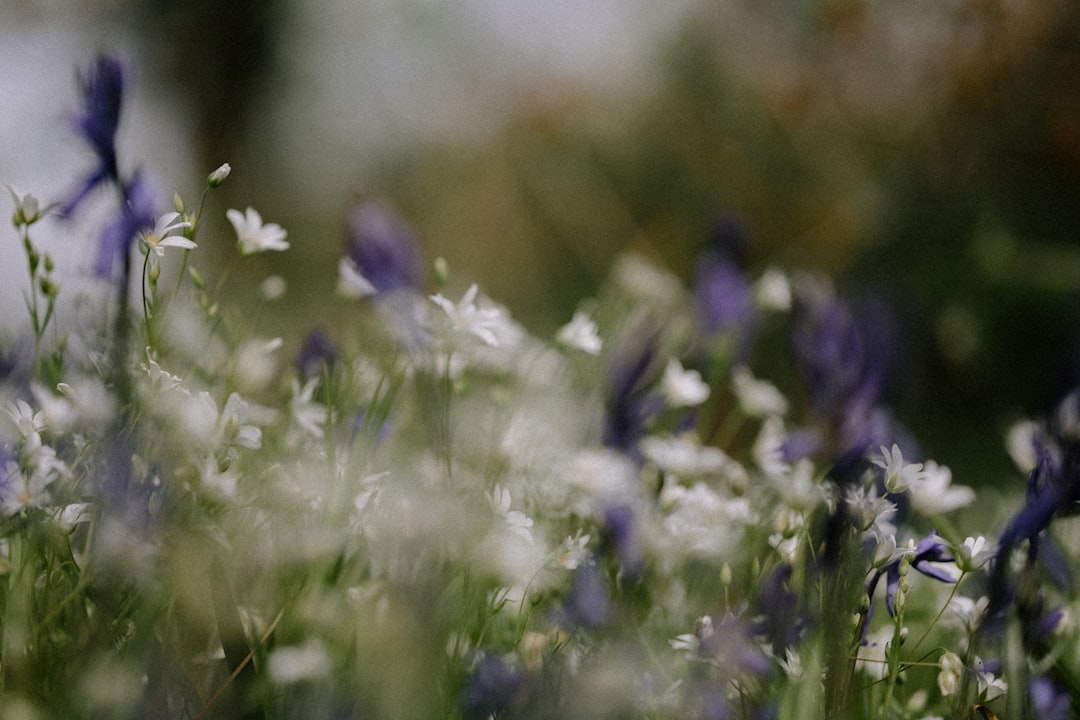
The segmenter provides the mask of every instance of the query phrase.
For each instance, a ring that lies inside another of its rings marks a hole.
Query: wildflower
[[[231,167],[228,162],[223,164],[210,173],[207,178],[207,185],[211,188],[217,188],[225,181],[231,172]]]
[[[141,175],[137,175],[123,187],[124,202],[120,217],[106,227],[102,235],[95,270],[98,277],[110,277],[114,270],[117,258],[126,258],[132,241],[146,228],[154,227],[157,221],[154,211],[155,201],[154,192],[149,182]]]
[[[308,378],[317,376],[334,365],[337,359],[338,351],[325,328],[314,328],[305,337],[295,361],[295,365],[303,377]]]
[[[950,651],[945,651],[939,660],[940,671],[937,678],[937,684],[942,696],[947,697],[954,695],[958,692],[964,669],[961,659],[954,653]]]
[[[1042,676],[1035,676],[1029,682],[1029,694],[1034,715],[1042,720],[1067,720],[1073,716],[1071,712],[1071,700],[1068,692],[1058,686],[1054,681]]]
[[[367,297],[390,292],[403,288],[420,288],[422,272],[422,258],[417,240],[411,228],[392,208],[382,202],[366,200],[356,204],[348,216],[348,256],[339,263],[339,292],[352,297]]]
[[[87,142],[96,155],[98,165],[88,176],[80,189],[64,206],[63,213],[67,216],[97,186],[105,181],[119,182],[119,172],[117,160],[115,142],[120,116],[124,87],[124,71],[119,61],[106,55],[99,55],[90,69],[79,76],[79,87],[83,106],[74,119],[75,128]]]
[[[181,214],[174,212],[169,212],[159,217],[151,228],[144,231],[139,235],[141,241],[158,256],[163,256],[166,247],[177,247],[189,250],[197,247],[195,243],[188,239],[180,236],[170,235],[173,231],[191,227],[191,223],[187,221],[177,221]]]
[[[461,701],[463,715],[469,720],[487,720],[493,717],[503,717],[518,703],[526,679],[521,670],[508,664],[497,657],[484,654],[476,661]]]
[[[957,548],[956,557],[957,566],[964,572],[972,572],[984,566],[994,555],[994,549],[987,544],[986,538],[981,535],[977,537],[966,537],[961,548]]]
[[[291,246],[285,240],[287,232],[275,223],[264,223],[260,214],[249,206],[244,213],[234,209],[230,209],[225,213],[237,233],[239,248],[242,255],[248,255],[265,251],[285,251]]]
[[[605,410],[603,441],[606,446],[633,453],[649,420],[662,409],[662,398],[649,392],[649,388],[659,375],[660,351],[660,327],[650,315],[638,312],[627,320],[614,340],[606,375]]]
[[[565,601],[561,617],[562,621],[571,626],[590,628],[597,627],[606,623],[610,614],[610,601],[603,579],[597,566],[591,563],[585,563],[576,568],[573,575],[570,592]]]
[[[492,492],[486,495],[490,506],[497,516],[501,517],[512,532],[531,544],[534,540],[530,529],[533,525],[533,520],[520,511],[510,510],[511,498],[509,491],[497,484]]]
[[[7,412],[23,441],[29,441],[33,438],[39,438],[39,434],[45,429],[47,424],[44,411],[35,411],[25,400],[18,400],[7,404]]]
[[[47,203],[42,205],[36,197],[28,193],[24,194],[18,192],[10,186],[6,186],[14,202],[13,222],[16,227],[33,225],[42,217],[55,209],[56,205]]]
[[[755,318],[753,290],[741,267],[745,253],[745,237],[741,225],[733,217],[724,217],[717,225],[710,238],[710,245],[697,264],[694,292],[695,315],[698,326],[706,336],[729,334],[735,339],[735,348],[740,358],[746,354]]]
[[[982,701],[989,702],[1005,694],[1008,690],[1007,683],[1001,678],[996,676],[989,663],[984,663],[977,655],[974,660],[974,670],[978,686],[978,694]]]
[[[183,384],[183,380],[179,377],[163,370],[152,356],[151,348],[148,346],[145,350],[147,357],[147,362],[141,365],[142,370],[147,373],[150,379],[152,389],[166,391],[180,388]]]
[[[918,511],[927,515],[944,514],[969,505],[975,500],[975,491],[970,487],[951,484],[952,474],[949,468],[930,460],[925,463],[922,473],[917,473],[912,479],[908,489],[912,506]]]
[[[677,359],[671,358],[665,369],[662,381],[662,392],[669,406],[673,408],[700,405],[710,396],[710,388],[702,379],[698,371],[685,369]]]
[[[313,394],[319,382],[319,376],[313,376],[307,380],[302,388],[294,377],[291,381],[292,397],[289,403],[291,414],[295,425],[317,439],[322,439],[325,435],[324,427],[327,417],[327,411],[325,406],[312,400]]]
[[[899,446],[894,443],[891,452],[883,446],[880,449],[882,457],[873,459],[872,463],[884,469],[884,481],[886,489],[892,493],[899,493],[904,491],[913,483],[924,480],[923,464],[919,463],[905,463]]]
[[[591,535],[585,534],[579,529],[574,536],[568,536],[559,546],[556,551],[555,558],[558,565],[566,569],[574,570],[587,560],[588,554],[587,548]]]
[[[749,416],[758,418],[770,415],[785,415],[788,409],[788,401],[772,383],[755,378],[751,370],[744,365],[739,365],[731,370],[731,379],[732,389],[736,396],[743,411]]]
[[[906,561],[911,568],[928,577],[947,583],[955,583],[958,577],[948,565],[955,561],[943,540],[932,532],[920,541],[910,552],[902,553],[888,564],[875,572],[868,586],[868,596],[872,599],[878,582],[883,575],[886,577],[886,605],[891,616],[895,613],[894,602],[900,583],[901,572],[900,565]]]
[[[780,312],[786,312],[790,310],[792,303],[792,291],[788,277],[782,270],[771,268],[763,272],[753,287],[754,300],[759,308]]]
[[[320,640],[312,639],[301,645],[286,646],[276,648],[267,656],[267,671],[273,681],[280,684],[288,684],[325,677],[332,670],[332,662],[327,650]]]
[[[597,325],[585,312],[577,311],[570,322],[562,327],[558,332],[556,339],[559,343],[569,348],[580,350],[591,355],[599,355],[603,343],[597,332]]]
[[[503,314],[498,308],[479,308],[476,303],[478,291],[477,284],[472,284],[459,302],[455,304],[440,294],[429,297],[433,302],[443,309],[451,321],[454,329],[458,331],[473,334],[487,344],[491,346],[499,346],[499,340],[495,331],[503,325]]]

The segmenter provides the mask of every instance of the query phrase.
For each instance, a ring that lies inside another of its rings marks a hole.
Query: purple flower
[[[327,330],[323,328],[315,328],[306,335],[294,363],[304,378],[310,378],[320,375],[324,369],[332,366],[337,359],[338,351]]]
[[[911,568],[928,577],[947,583],[955,583],[957,579],[953,574],[938,566],[934,563],[953,563],[954,558],[948,548],[936,534],[931,532],[928,536],[919,541],[912,555],[908,556]],[[883,575],[886,577],[886,602],[889,614],[894,615],[894,599],[899,586],[900,574],[899,569],[902,558],[898,558],[876,572],[868,585],[868,595],[872,599],[878,582]]]
[[[1050,679],[1040,676],[1036,676],[1029,681],[1029,694],[1034,715],[1042,720],[1067,720],[1073,716],[1071,712],[1071,701],[1068,693],[1061,689]]]
[[[374,200],[363,200],[355,205],[348,216],[348,260],[351,264],[351,269],[370,285],[368,295],[380,295],[404,288],[419,289],[422,279],[422,257],[418,242],[412,229],[388,204]]]
[[[594,628],[606,624],[611,612],[609,596],[599,569],[593,563],[583,563],[574,571],[570,592],[564,604],[560,619],[568,625],[586,628]]]
[[[123,188],[125,201],[119,218],[107,226],[103,232],[94,272],[100,277],[111,277],[115,268],[117,259],[123,259],[129,251],[132,242],[140,231],[154,226],[156,219],[154,208],[154,195],[149,185],[139,174]]]
[[[743,272],[734,262],[710,254],[705,256],[698,264],[694,293],[695,309],[698,325],[705,334],[710,336],[731,331],[737,340],[736,347],[742,357],[747,352],[755,313],[751,284]]]
[[[607,376],[603,438],[604,444],[636,456],[638,442],[645,432],[648,421],[663,408],[663,398],[649,390],[661,373],[664,360],[660,351],[660,327],[650,315],[640,313],[631,316],[613,342]]]
[[[462,710],[465,717],[482,720],[505,713],[513,708],[523,686],[525,678],[521,670],[511,666],[494,656],[484,655],[476,663],[462,698]]]
[[[604,513],[603,540],[605,548],[609,549],[619,562],[621,571],[626,578],[634,580],[639,579],[644,569],[644,559],[638,529],[638,519],[633,509],[627,505],[617,504],[607,508]]]
[[[97,167],[90,173],[80,189],[64,206],[64,214],[69,214],[96,187],[105,181],[119,182],[119,173],[116,153],[115,140],[120,118],[124,85],[124,72],[120,61],[106,55],[99,55],[86,73],[80,73],[79,84],[82,106],[74,121],[75,129],[87,141],[97,158]]]

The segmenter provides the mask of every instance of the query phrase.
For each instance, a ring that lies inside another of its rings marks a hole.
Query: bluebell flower
[[[123,187],[125,201],[121,211],[120,217],[106,227],[102,235],[94,272],[100,277],[112,277],[118,259],[124,259],[129,251],[131,244],[142,230],[153,227],[157,218],[155,211],[155,197],[149,183],[139,174]]]
[[[699,328],[707,337],[729,332],[733,334],[738,357],[744,357],[748,351],[755,314],[752,285],[742,270],[731,260],[708,253],[698,264],[694,289],[695,314]]]
[[[1048,678],[1041,676],[1035,676],[1029,682],[1029,695],[1034,716],[1042,720],[1068,720],[1073,717],[1071,710],[1071,700],[1069,694]]]
[[[862,314],[856,315],[848,304],[839,299],[827,281],[805,278],[796,285],[791,339],[794,356],[815,413],[827,422],[839,451],[885,445],[898,441],[900,432],[880,401],[893,363],[894,331],[889,313],[880,303],[867,303]]]
[[[116,135],[120,119],[125,80],[123,67],[119,61],[106,55],[99,55],[89,69],[78,77],[82,106],[74,121],[75,129],[89,144],[97,159],[97,166],[87,177],[78,191],[63,207],[64,214],[68,214],[94,189],[103,182],[119,183],[119,173],[116,151]]]
[[[575,570],[572,578],[570,591],[565,601],[560,618],[561,622],[573,627],[592,628],[600,627],[608,622],[611,612],[611,605],[601,572],[594,563],[583,563]]]
[[[652,317],[642,312],[630,317],[613,341],[606,377],[605,407],[603,441],[605,445],[628,453],[637,458],[637,443],[645,433],[648,421],[663,409],[663,399],[650,388],[661,374],[665,360],[660,351],[660,327]]]
[[[526,678],[522,671],[491,655],[484,655],[476,663],[462,697],[462,710],[465,717],[486,720],[491,717],[501,715],[513,709],[518,699]]]
[[[805,618],[801,612],[798,599],[788,586],[793,570],[791,564],[783,563],[772,570],[764,579],[759,589],[757,601],[759,617],[751,626],[751,632],[756,636],[762,636],[772,646],[774,655],[782,657],[787,649],[797,643],[801,634],[805,627]]]
[[[639,535],[638,518],[633,508],[623,504],[616,504],[606,508],[603,514],[603,545],[618,560],[621,572],[624,577],[631,580],[639,579],[644,569],[644,557]]]
[[[879,581],[883,575],[886,579],[886,603],[890,616],[895,613],[894,602],[900,579],[900,564],[906,556],[911,568],[928,577],[950,584],[957,582],[957,577],[951,572],[937,565],[936,563],[953,563],[954,558],[949,549],[940,537],[931,532],[928,536],[919,541],[912,554],[897,558],[884,567],[877,570],[868,585],[868,596],[872,599]]]
[[[295,360],[295,364],[301,375],[305,378],[311,378],[321,375],[324,368],[331,368],[337,360],[338,351],[326,328],[315,328],[306,334]]]
[[[359,296],[378,296],[401,289],[420,289],[423,274],[422,257],[418,241],[411,227],[387,204],[374,200],[362,200],[353,207],[348,216],[348,239],[347,256],[341,267],[341,288],[347,294]]]

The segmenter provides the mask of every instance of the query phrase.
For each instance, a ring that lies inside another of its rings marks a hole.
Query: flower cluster
[[[0,392],[0,706],[21,717],[532,718],[1065,718],[1080,701],[1072,566],[1078,550],[1067,534],[1080,494],[1080,394],[1067,397],[1052,418],[1017,425],[1008,444],[1029,480],[1009,517],[928,457],[890,412],[883,391],[891,369],[886,318],[855,311],[825,277],[774,268],[749,273],[739,227],[729,222],[703,253],[692,285],[634,255],[619,260],[598,300],[583,303],[552,338],[535,337],[501,305],[436,262],[437,287],[426,286],[420,239],[387,203],[363,198],[349,213],[335,301],[350,320],[293,342],[231,316],[196,264],[209,245],[239,262],[254,252],[289,250],[286,231],[254,211],[217,208],[207,198],[233,171],[227,163],[209,174],[196,210],[177,198],[164,214],[142,176],[125,177],[115,149],[124,75],[118,62],[102,57],[80,81],[85,106],[76,123],[100,165],[66,205],[68,215],[91,188],[117,188],[116,219],[98,246],[99,268],[121,287],[93,319],[56,317],[29,234],[49,206],[13,190],[14,220],[37,284],[28,298],[35,360],[4,375]],[[207,211],[231,222],[236,241],[196,237]],[[134,254],[140,253],[142,313],[128,314]],[[263,283],[265,303],[289,294],[280,277]],[[118,281],[110,272],[121,257],[127,270]]]

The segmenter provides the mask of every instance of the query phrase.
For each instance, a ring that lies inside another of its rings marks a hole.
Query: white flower
[[[487,344],[493,346],[498,346],[499,342],[495,331],[503,325],[503,312],[496,308],[479,308],[476,303],[478,291],[477,284],[472,284],[457,305],[439,294],[430,297],[430,299],[442,308],[450,318],[453,328],[458,331],[470,333],[478,337]]]
[[[682,407],[699,405],[710,396],[710,388],[702,379],[698,371],[685,369],[677,358],[673,358],[668,361],[661,383],[663,395],[670,407]]]
[[[267,659],[268,674],[273,681],[280,684],[289,684],[307,680],[317,680],[329,674],[332,669],[332,661],[326,648],[318,639],[312,639],[301,645],[286,646],[277,648],[270,653]]]
[[[985,537],[981,536],[975,537],[967,537],[964,541],[963,546],[957,549],[956,556],[957,565],[962,571],[971,572],[985,565],[995,555],[995,548],[987,544]]]
[[[337,292],[344,297],[362,299],[377,294],[376,287],[360,273],[352,259],[348,258],[340,258],[338,265],[338,277]]]
[[[755,378],[751,370],[742,364],[731,370],[731,385],[743,411],[751,417],[759,418],[771,415],[784,415],[788,410],[788,401],[772,383]]]
[[[145,349],[147,357],[147,363],[141,365],[142,370],[147,373],[150,379],[152,388],[164,391],[172,390],[181,387],[183,383],[181,378],[162,369],[158,363],[153,359],[151,349],[149,346]]]
[[[571,570],[575,569],[585,561],[588,555],[587,546],[591,535],[585,534],[579,529],[574,536],[568,536],[557,548],[555,556],[556,562],[563,568]]]
[[[994,674],[986,670],[983,661],[977,655],[974,660],[974,668],[978,684],[978,690],[980,698],[985,702],[989,702],[1006,693],[1008,688],[1006,683],[1003,679],[995,677]]]
[[[234,209],[228,210],[226,214],[236,231],[241,254],[246,255],[269,250],[280,251],[286,250],[291,246],[285,240],[287,232],[275,223],[264,223],[259,213],[249,206],[244,213]]]
[[[58,208],[58,203],[48,203],[43,206],[35,196],[28,193],[22,194],[10,186],[6,186],[15,204],[13,219],[15,226],[31,225],[45,215]]]
[[[952,696],[958,691],[964,670],[962,660],[955,654],[950,651],[946,651],[941,657],[939,661],[940,672],[937,678],[938,687],[942,695],[946,697]]]
[[[324,425],[327,418],[327,411],[325,406],[312,400],[314,392],[319,381],[319,377],[313,377],[301,388],[297,379],[291,379],[292,395],[290,402],[290,411],[295,424],[315,438],[320,439],[324,438]]]
[[[166,247],[177,247],[189,250],[197,247],[195,243],[186,238],[169,234],[176,230],[191,227],[191,223],[187,221],[178,221],[180,214],[176,212],[170,212],[160,216],[153,227],[140,233],[140,240],[146,244],[147,248],[159,256],[163,256]]]
[[[571,321],[559,330],[556,338],[559,343],[567,347],[580,350],[592,355],[599,355],[603,343],[597,332],[597,325],[585,312],[577,311]]]
[[[489,504],[496,515],[501,517],[506,523],[511,532],[531,543],[535,541],[529,528],[533,527],[533,520],[520,511],[510,510],[511,500],[510,491],[497,484],[492,493],[487,494]]]
[[[975,499],[975,491],[970,487],[959,485],[951,485],[951,470],[929,459],[921,473],[915,473],[908,488],[913,507],[918,511],[926,515],[944,514],[971,504]]]
[[[883,457],[872,460],[874,464],[885,470],[885,487],[891,493],[900,493],[907,489],[912,483],[922,481],[924,476],[922,463],[915,463],[909,464],[904,462],[901,451],[898,445],[894,443],[891,452],[883,446],[879,447]]]
[[[44,411],[35,412],[27,402],[21,399],[14,402],[8,402],[7,411],[20,435],[24,441],[29,441],[33,438],[38,438],[40,432],[46,428],[46,417]]]
[[[792,303],[792,293],[789,279],[783,271],[775,268],[770,268],[763,273],[755,284],[753,290],[755,302],[763,309],[784,312],[790,310]]]

